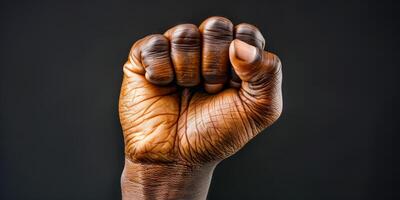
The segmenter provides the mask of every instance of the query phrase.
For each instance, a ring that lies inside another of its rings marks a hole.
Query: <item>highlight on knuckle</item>
[[[203,32],[202,30],[203,36],[203,38],[207,41],[211,42],[220,41],[228,41],[230,42],[233,38],[233,25],[231,21],[225,18],[221,17],[214,17],[207,19],[202,25]]]
[[[200,33],[197,27],[191,24],[184,24],[176,27],[171,35],[171,48],[173,49],[191,51],[196,51],[200,49],[201,45],[200,37],[201,39]]]
[[[167,39],[163,36],[158,34],[154,35],[151,35],[147,37],[147,41],[146,42],[143,46],[141,50],[141,56],[145,58],[148,57],[155,57],[166,56],[164,55],[168,54],[169,48],[169,43]]]

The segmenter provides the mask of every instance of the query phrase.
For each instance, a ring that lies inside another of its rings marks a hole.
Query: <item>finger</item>
[[[195,25],[191,24],[183,24],[174,27],[170,29],[164,34],[169,40],[171,44],[171,57],[175,72],[177,84],[181,86],[188,87],[195,86],[200,83],[200,65],[201,43],[201,38],[200,33],[198,29]]]
[[[260,49],[264,49],[265,45],[265,40],[258,28],[250,24],[244,23],[238,24],[240,25],[235,26],[235,38],[247,43]],[[241,80],[236,73],[233,68],[232,66],[231,68],[231,76],[230,85],[237,88],[240,87],[241,81]]]
[[[205,90],[210,93],[215,93],[220,91],[223,87],[227,79],[227,74],[229,59],[229,46],[233,38],[233,25],[231,21],[225,18],[221,17],[211,17],[206,20],[201,24],[199,29],[202,34],[202,41],[203,45],[202,50],[202,75],[204,79],[205,83]]]
[[[138,69],[136,70],[140,73],[144,73],[147,80],[152,83],[158,85],[165,85],[170,83],[173,81],[174,75],[172,65],[170,58],[169,47],[169,42],[167,38],[159,34],[150,35],[137,42],[132,48],[131,54],[133,62],[138,66],[142,66],[144,68],[142,70]]]

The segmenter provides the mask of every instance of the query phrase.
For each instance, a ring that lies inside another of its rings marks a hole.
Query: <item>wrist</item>
[[[122,200],[141,199],[180,199],[195,200],[206,199],[214,168],[215,168],[216,164],[199,165],[192,166],[174,163],[163,164],[141,163],[132,162],[128,159],[125,159],[125,166],[121,178]]]

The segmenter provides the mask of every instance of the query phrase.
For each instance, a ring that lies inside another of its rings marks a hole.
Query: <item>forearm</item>
[[[202,200],[206,199],[213,171],[215,167],[215,164],[211,164],[200,166],[189,166],[178,164],[151,164],[135,163],[125,158],[125,166],[121,178],[122,200],[129,200],[154,199],[158,200],[173,199],[198,200]]]

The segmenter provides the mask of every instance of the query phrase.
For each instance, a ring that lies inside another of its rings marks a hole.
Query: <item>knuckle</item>
[[[281,59],[275,54],[272,53],[273,59],[273,64],[278,70],[279,71],[281,69],[282,65]]]
[[[265,40],[258,28],[253,25],[245,23],[241,23],[235,27],[235,38],[238,39],[239,39],[249,44],[256,46],[260,48],[264,48],[265,44]]]
[[[233,38],[233,26],[232,22],[228,19],[223,17],[215,16],[216,17],[211,17],[207,19],[201,24],[200,29],[203,35],[204,40],[209,42],[222,41],[226,41],[230,42]]]
[[[142,58],[151,57],[163,57],[167,55],[168,55],[169,49],[169,42],[163,35],[157,34],[153,34],[155,35],[150,35],[145,38],[145,42],[142,47],[141,50],[141,54]]]
[[[195,25],[191,24],[181,24],[183,25],[179,25],[174,28],[171,34],[171,49],[173,49],[191,51],[199,50],[201,45],[201,41],[200,40],[201,36],[199,31],[197,27]]]
[[[282,65],[281,60],[277,55],[273,53],[267,52],[265,56],[266,56],[266,59],[264,59],[264,63],[266,67],[267,65],[268,73],[271,74],[276,74],[281,73]]]

